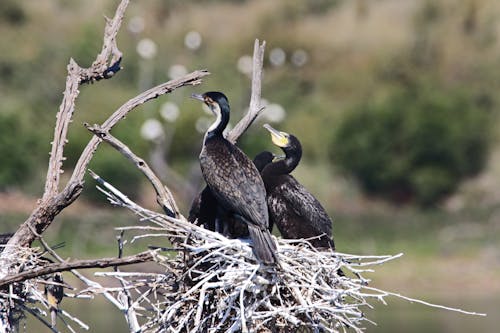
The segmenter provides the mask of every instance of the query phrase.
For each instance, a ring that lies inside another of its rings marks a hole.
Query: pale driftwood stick
[[[245,115],[231,131],[227,134],[227,140],[235,144],[238,139],[247,129],[264,109],[261,105],[261,88],[265,42],[264,40],[261,44],[257,38],[254,44],[252,79],[251,99],[248,111]]]
[[[123,279],[118,279],[122,287],[122,292],[117,296],[121,299],[121,303],[124,304],[125,310],[125,318],[129,328],[129,331],[133,333],[139,332],[141,331],[140,327],[134,307],[132,305],[133,303],[132,296],[128,287],[129,283]],[[124,244],[123,239],[124,231],[121,231],[119,236],[117,237],[118,247],[118,258],[123,258],[123,248]],[[118,267],[116,265],[114,268],[115,272],[120,272]]]
[[[147,178],[151,183],[156,193],[156,199],[158,203],[162,208],[166,214],[172,217],[179,217],[180,213],[172,194],[169,190],[160,180],[146,162],[133,153],[128,146],[127,146],[107,131],[103,130],[99,125],[95,125],[91,126],[86,124],[86,128],[98,137],[106,142],[121,153],[135,165]]]
[[[13,275],[12,275],[0,280],[0,288],[9,284],[19,282],[57,272],[70,271],[74,269],[103,268],[117,266],[121,266],[152,261],[154,258],[152,251],[146,251],[133,255],[121,258],[105,258],[86,260],[78,260],[71,262],[66,262],[49,264],[43,267],[26,271]]]

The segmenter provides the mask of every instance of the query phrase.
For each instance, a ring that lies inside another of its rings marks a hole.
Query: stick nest
[[[367,299],[381,296],[364,291],[369,281],[360,275],[369,269],[364,267],[379,264],[398,256],[354,256],[331,251],[318,251],[306,240],[293,240],[276,239],[278,246],[279,265],[275,267],[260,265],[254,257],[248,240],[231,239],[188,222],[182,217],[178,219],[147,210],[133,203],[125,203],[121,200],[111,202],[132,209],[147,225],[118,229],[125,230],[135,230],[140,234],[131,239],[150,238],[156,243],[162,238],[175,246],[176,256],[166,248],[155,250],[155,261],[165,269],[160,274],[115,272],[101,274],[117,278],[130,290],[134,289],[133,299],[136,311],[144,320],[141,326],[145,331],[190,332],[317,332],[362,331],[363,321],[370,321],[363,315],[362,308],[369,305]]]

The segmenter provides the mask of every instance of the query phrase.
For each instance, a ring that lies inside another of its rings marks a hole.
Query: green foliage
[[[398,202],[413,200],[422,205],[429,205],[435,203],[454,190],[461,180],[480,171],[485,163],[489,144],[491,116],[487,110],[476,104],[470,95],[460,90],[444,89],[435,86],[427,87],[421,84],[413,88],[397,91],[381,102],[370,104],[364,103],[347,112],[335,134],[331,156],[332,160],[355,177],[367,193],[386,197]]]
[[[32,180],[32,175],[35,170],[39,155],[38,152],[41,150],[39,138],[39,133],[28,128],[27,124],[23,123],[19,114],[9,113],[6,114],[0,113],[0,155],[2,160],[0,170],[0,190],[5,190],[13,186],[18,186],[23,185]]]
[[[13,0],[2,0],[0,3],[0,15],[1,21],[5,21],[12,25],[20,25],[24,23],[27,19],[26,14],[21,5],[17,1]]]

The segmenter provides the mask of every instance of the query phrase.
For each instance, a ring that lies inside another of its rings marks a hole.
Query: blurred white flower
[[[146,140],[152,141],[157,139],[164,135],[163,127],[161,123],[156,119],[150,118],[152,119],[147,119],[142,125],[140,131],[141,137],[145,139]]]
[[[307,52],[301,49],[297,49],[299,50],[294,51],[291,57],[291,61],[295,66],[300,67],[304,65],[308,62],[308,56]]]
[[[206,117],[201,117],[196,120],[195,125],[196,130],[200,133],[205,133],[212,123],[213,123],[214,119]]]
[[[135,16],[130,19],[127,27],[130,32],[135,34],[139,34],[140,33],[144,30],[145,26],[144,18],[140,16]]]
[[[139,41],[136,49],[138,53],[142,58],[147,59],[152,59],[156,56],[157,52],[157,47],[156,43],[152,40],[148,38],[144,38]]]
[[[173,79],[181,77],[187,74],[188,72],[185,66],[184,66],[180,64],[175,64],[171,66],[168,71],[168,77],[171,79]]]
[[[286,116],[286,112],[284,108],[279,104],[273,103],[267,105],[265,111],[264,109],[263,116],[270,122],[277,123],[283,121]]]
[[[161,106],[160,113],[163,119],[169,122],[175,122],[177,119],[180,113],[179,108],[175,103],[168,101]]]
[[[186,34],[186,35],[184,39],[184,43],[187,48],[191,50],[196,50],[201,46],[202,42],[202,37],[200,33],[196,31],[191,31]]]
[[[253,63],[252,57],[248,55],[242,55],[238,60],[237,64],[237,68],[241,73],[246,74],[248,75],[252,73]]]
[[[270,63],[274,66],[281,66],[285,63],[286,59],[286,55],[283,49],[279,48],[275,48],[270,51],[269,56]]]

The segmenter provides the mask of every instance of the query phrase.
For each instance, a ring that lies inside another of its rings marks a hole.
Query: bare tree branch
[[[265,40],[261,44],[257,38],[254,44],[253,62],[252,81],[251,98],[248,112],[245,115],[231,131],[227,134],[227,140],[235,144],[238,139],[247,129],[264,109],[261,105],[261,87],[263,64],[265,45]]]
[[[125,103],[117,110],[101,125],[101,129],[108,132],[121,120],[127,116],[127,114],[138,106],[143,104],[150,100],[171,92],[178,88],[190,85],[197,85],[201,83],[202,78],[210,74],[207,70],[198,70],[177,79],[172,80],[154,87],[144,92]],[[89,142],[83,152],[75,167],[75,169],[69,183],[79,183],[83,179],[87,166],[91,159],[101,139],[94,136]]]
[[[146,162],[133,153],[127,146],[108,132],[104,130],[98,125],[91,126],[86,124],[87,129],[106,142],[121,153],[135,165],[148,179],[151,183],[157,195],[156,199],[158,203],[162,208],[166,214],[172,217],[179,217],[179,210],[171,192],[169,190],[160,180]]]
[[[83,187],[83,180],[87,166],[102,139],[95,136],[94,135],[90,140],[79,159],[76,165],[71,178],[67,185],[60,193],[42,200],[27,221],[24,222],[8,243],[2,253],[0,258],[14,258],[15,247],[29,246],[37,237],[31,230],[35,230],[37,234],[41,234],[50,224],[56,215],[77,199],[80,194]],[[102,130],[108,131],[128,114],[132,110],[150,100],[162,95],[169,93],[178,88],[189,85],[196,85],[201,83],[201,78],[209,74],[209,72],[203,70],[193,72],[182,77],[156,86],[133,98],[124,104],[107,119],[101,126]],[[1,274],[0,269],[0,277],[5,276]]]
[[[152,261],[154,257],[153,252],[148,250],[137,254],[121,258],[106,258],[86,260],[78,260],[71,262],[66,262],[49,264],[43,267],[26,271],[13,275],[12,275],[0,280],[0,288],[9,284],[19,282],[53,273],[68,271],[75,269],[102,268],[127,265]]]
[[[129,2],[128,0],[122,0],[116,11],[113,19],[106,21],[105,31],[102,49],[91,66],[86,69],[82,68],[71,58],[67,68],[68,72],[64,94],[57,117],[49,163],[45,187],[45,191],[42,200],[44,201],[56,194],[62,171],[64,144],[65,145],[67,141],[67,133],[75,108],[75,101],[79,94],[79,86],[83,83],[96,81],[105,78],[112,77],[109,75],[111,68],[114,73],[120,69],[120,62],[122,54],[118,49],[116,43],[116,36],[120,28],[124,14]],[[111,61],[108,65],[108,58],[112,55]]]
[[[58,193],[64,146],[67,141],[67,133],[74,111],[75,101],[79,93],[78,88],[81,83],[92,82],[112,76],[110,72],[118,71],[121,57],[116,45],[116,35],[121,23],[128,0],[122,0],[112,21],[107,19],[103,49],[89,69],[82,69],[71,59],[68,68],[69,73],[67,79],[66,88],[57,119],[51,156],[49,163],[45,193],[30,216],[18,229],[6,245],[0,256],[0,279],[7,276],[16,260],[19,249],[28,246],[41,234],[48,228],[56,216],[66,207],[75,201],[79,196],[83,188],[85,171],[101,140],[95,136],[92,137],[78,161],[69,181],[62,191]],[[209,74],[207,71],[196,71],[183,77],[164,83],[152,88],[130,100],[111,115],[101,126],[104,130],[108,131],[136,107],[150,100],[184,86],[189,85],[196,85],[201,83],[201,78]],[[111,56],[111,64],[105,67],[105,65]]]

